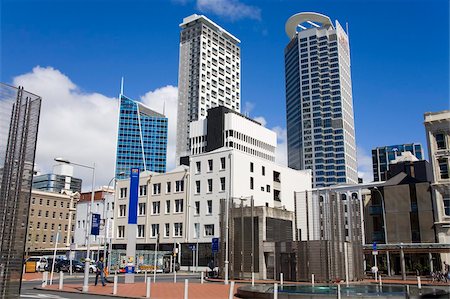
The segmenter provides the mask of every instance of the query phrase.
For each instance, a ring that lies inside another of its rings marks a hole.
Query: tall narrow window
[[[138,225],[137,228],[137,237],[140,238],[144,238],[145,236],[145,225]]]
[[[437,147],[438,150],[442,149],[446,149],[446,144],[445,135],[443,133],[439,133],[435,135],[435,136]]]
[[[199,181],[194,182],[196,183],[196,192],[194,193],[199,194],[200,194],[201,188],[201,186],[200,181]]]
[[[178,213],[182,213],[183,211],[183,199],[176,199],[175,202],[175,212]]]
[[[208,179],[208,191],[209,193],[213,192],[213,181],[212,179]]]
[[[139,203],[139,216],[144,216],[146,213],[146,203]]]
[[[212,214],[212,200],[208,200],[207,203],[207,214],[210,215]]]
[[[254,188],[254,178],[252,177],[250,177],[250,189],[253,190]]]
[[[156,215],[159,214],[160,214],[160,201],[156,201],[152,203],[152,214]]]
[[[170,200],[166,200],[166,211],[165,209],[166,214],[170,214],[170,213],[171,207],[170,209],[171,202]]]
[[[208,171],[211,172],[213,171],[213,160],[211,159],[209,160],[208,161]]]
[[[220,180],[221,189],[219,190],[224,191],[225,191],[226,186],[224,185],[226,185],[225,182],[225,177],[221,177]]]
[[[195,215],[199,215],[200,213],[200,203],[199,201],[195,201]]]
[[[120,197],[121,199],[126,197],[127,195],[127,188],[120,188]]]
[[[167,182],[166,185],[166,193],[171,193],[171,182]]]
[[[183,228],[182,223],[174,223],[174,237],[181,237],[183,233]]]
[[[159,232],[159,224],[152,224],[152,228],[151,235],[152,238],[156,238],[158,236]]]
[[[221,163],[221,170],[224,170],[226,167],[226,161],[225,157],[223,157],[220,159]]]
[[[146,196],[147,194],[147,185],[143,185],[139,186],[139,196]]]

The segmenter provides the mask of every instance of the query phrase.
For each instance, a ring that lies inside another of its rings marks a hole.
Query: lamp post
[[[383,195],[376,185],[373,189],[374,190],[376,190],[379,194],[381,198],[382,212],[383,217],[383,221],[384,225],[383,226],[384,228],[385,244],[388,245],[387,231],[386,214],[384,199]],[[386,248],[387,267],[388,276],[391,276],[390,261],[390,257],[388,248]]]
[[[95,178],[95,162],[92,166],[81,164],[75,163],[62,158],[55,158],[54,160],[57,162],[74,165],[81,167],[87,168],[92,170],[92,186],[91,199],[91,203],[88,207],[87,216],[88,214],[85,232],[86,236],[86,254],[84,274],[84,278],[83,283],[82,292],[88,292],[89,287],[88,284],[89,278],[90,260],[89,255],[90,257],[90,233],[89,231],[91,223],[92,213],[92,209],[94,202],[94,196],[95,190],[94,192]]]

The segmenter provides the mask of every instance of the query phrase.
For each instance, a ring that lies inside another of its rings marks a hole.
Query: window
[[[274,195],[274,201],[276,201],[281,202],[280,193],[280,191],[279,190],[275,190],[275,188],[273,193]]]
[[[219,190],[224,191],[225,191],[225,177],[221,177],[220,179],[221,189]]]
[[[139,212],[139,216],[144,216],[146,213],[146,203],[139,203],[138,208]]]
[[[212,200],[208,200],[207,203],[207,214],[211,215],[212,213]]]
[[[273,181],[278,182],[280,182],[280,173],[275,171],[273,173]]]
[[[448,159],[444,158],[438,160],[440,172],[441,179],[447,179],[449,178],[448,165]]]
[[[211,172],[213,171],[213,160],[211,159],[209,160],[208,161],[208,171]]]
[[[120,198],[125,198],[127,195],[127,188],[120,188]]]
[[[118,238],[124,238],[125,236],[125,226],[118,226]]]
[[[212,179],[208,179],[207,181],[208,183],[208,191],[210,194],[213,190],[213,181]]]
[[[168,214],[169,214],[171,209],[170,207],[171,203],[170,200],[166,200],[166,208],[165,213]]]
[[[46,201],[46,205],[49,206],[50,204],[50,200],[48,198]]]
[[[165,223],[165,227],[164,234],[165,237],[169,237],[170,235],[170,225],[169,223]]]
[[[254,172],[254,163],[252,162],[250,162],[250,172]]]
[[[250,177],[250,189],[253,190],[254,188],[254,178],[252,177]]]
[[[197,174],[201,173],[201,163],[202,162],[198,161],[196,163],[196,172]]]
[[[212,224],[208,224],[204,226],[205,237],[206,236],[214,236],[214,225]]]
[[[36,228],[39,229],[40,229],[40,222],[37,222],[37,224]]]
[[[125,217],[126,215],[126,205],[119,205],[119,217]]]
[[[160,194],[161,192],[161,183],[156,183],[154,184],[153,185],[153,194],[156,195]]]
[[[219,169],[224,170],[226,167],[226,162],[225,157],[222,157],[220,160],[221,164],[221,168]]]
[[[39,199],[39,204],[42,205],[43,203],[43,199]]]
[[[44,233],[42,242],[46,242],[47,234],[46,236]]]
[[[196,188],[195,192],[196,194],[200,194],[201,188],[201,186],[200,181],[196,181],[195,184],[196,182]]]
[[[159,233],[159,224],[152,224],[151,226],[152,228],[151,233],[151,237],[154,238],[158,237]]]
[[[56,207],[57,206],[57,202],[56,199],[53,203],[53,206]]]
[[[51,225],[51,230],[54,230],[55,226],[55,224],[53,222]]]
[[[446,145],[445,136],[443,133],[439,133],[435,135],[435,136],[437,147],[438,150],[442,149],[446,149]]]
[[[178,180],[180,181],[176,181],[176,192],[183,192],[184,190],[184,181],[182,180]]]
[[[55,210],[52,214],[52,218],[55,219],[56,218],[56,214]]]
[[[171,182],[167,182],[166,185],[166,193],[171,193]]]
[[[147,194],[147,185],[143,185],[139,186],[139,196],[146,196]]]
[[[48,218],[49,216],[49,211],[45,211],[45,217]]]
[[[200,224],[198,223],[194,223],[194,238],[197,239],[200,237]]]
[[[158,214],[160,214],[160,201],[156,201],[152,203],[152,213],[153,215]]]
[[[195,211],[195,215],[199,215],[200,213],[200,203],[199,201],[195,201],[195,207],[194,205]]]
[[[138,225],[137,228],[137,238],[144,238],[145,236],[145,225]]]
[[[175,213],[182,213],[183,211],[183,199],[176,199],[175,202]]]
[[[266,185],[266,192],[270,193],[270,190],[271,186],[270,185]]]
[[[266,167],[262,166],[262,175],[265,176],[265,168]]]
[[[182,223],[174,223],[174,232],[173,236],[176,237],[181,237],[183,233],[182,228],[183,230]]]

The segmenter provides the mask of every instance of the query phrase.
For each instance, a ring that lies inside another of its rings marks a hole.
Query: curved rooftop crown
[[[297,32],[298,27],[302,30],[309,29],[301,24],[306,23],[312,26],[318,28],[327,25],[329,25],[334,28],[331,19],[327,16],[322,14],[311,12],[301,12],[303,13],[298,13],[290,17],[287,21],[285,27],[285,31],[289,38],[294,37]]]

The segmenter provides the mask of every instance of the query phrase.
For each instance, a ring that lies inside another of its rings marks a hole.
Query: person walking
[[[100,257],[100,259],[97,263],[96,266],[97,270],[96,268],[95,286],[96,286],[98,282],[98,278],[100,275],[101,282],[104,287],[106,285],[104,273],[104,268],[103,257]]]

